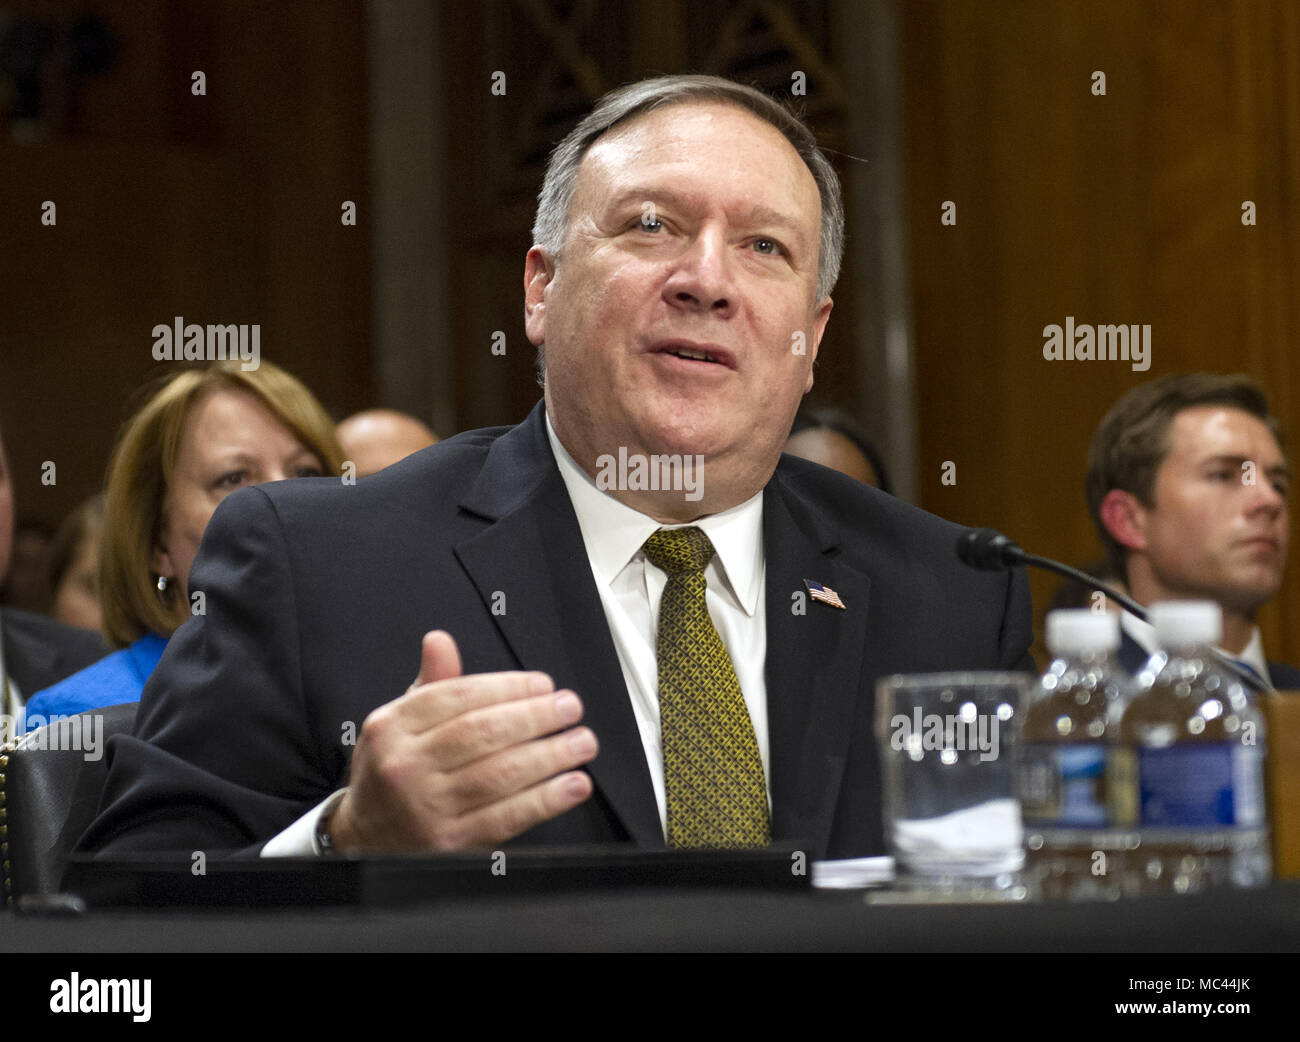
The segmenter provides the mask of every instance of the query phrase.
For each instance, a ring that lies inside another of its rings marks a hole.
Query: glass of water
[[[895,862],[897,888],[950,894],[960,899],[1019,899],[1025,895],[1019,876],[1025,857],[1021,814],[1015,788],[1018,726],[1032,678],[1025,674],[965,672],[890,676],[877,681],[877,734],[881,752],[887,836]]]

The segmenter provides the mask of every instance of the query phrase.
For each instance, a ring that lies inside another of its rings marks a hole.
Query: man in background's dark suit
[[[1126,631],[1121,631],[1121,644],[1116,656],[1120,665],[1131,674],[1137,674],[1146,664],[1151,656],[1151,651],[1139,643]],[[1280,691],[1300,691],[1300,670],[1285,664],[1269,660],[1267,664],[1268,677],[1273,687]]]
[[[68,626],[42,616],[0,607],[0,636],[3,640],[3,660],[5,671],[18,689],[24,701],[33,694],[88,666],[106,654],[106,649],[100,636],[91,631]]]
[[[956,527],[822,468],[780,455],[824,331],[844,236],[837,180],[806,128],[761,95],[725,81],[685,77],[633,85],[606,97],[551,158],[525,272],[526,332],[544,354],[544,401],[521,426],[454,437],[350,488],[323,481],[268,486],[232,495],[215,513],[190,576],[207,609],[177,632],[143,695],[135,737],[110,742],[111,771],[100,815],[81,846],[110,854],[147,850],[361,851],[490,848],[508,841],[665,844],[657,720],[636,697],[655,665],[653,584],[660,573],[639,540],[687,525],[732,534],[722,549],[753,544],[749,560],[707,565],[708,610],[719,633],[740,633],[726,649],[738,676],[756,667],[745,647],[766,649],[744,695],[765,694],[746,719],[770,776],[771,839],[806,843],[811,854],[858,855],[882,850],[879,764],[873,734],[874,678],[891,671],[1028,667],[1029,603],[1023,574],[978,575],[955,561]],[[607,478],[610,459],[702,458],[702,484],[666,488]],[[597,581],[596,552],[631,525],[630,588]],[[627,636],[651,647],[651,671],[639,667]],[[843,607],[810,598],[810,581],[831,589]],[[739,593],[758,589],[757,612]]]

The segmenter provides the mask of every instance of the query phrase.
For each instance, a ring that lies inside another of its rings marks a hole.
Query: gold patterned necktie
[[[696,526],[682,529],[659,529],[642,547],[649,561],[669,575],[660,605],[656,646],[664,771],[667,800],[667,844],[669,848],[702,847],[732,848],[762,846],[770,842],[769,814],[763,768],[752,723],[730,658],[707,610],[704,569],[716,552],[707,535]]]

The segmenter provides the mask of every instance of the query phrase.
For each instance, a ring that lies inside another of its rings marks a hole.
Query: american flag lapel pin
[[[840,610],[847,610],[843,601],[834,590],[816,581],[804,578],[804,583],[812,600],[819,601]]]

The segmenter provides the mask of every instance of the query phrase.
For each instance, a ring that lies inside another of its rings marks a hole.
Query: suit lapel
[[[835,555],[838,537],[824,531],[786,491],[778,470],[764,498],[764,539],[766,554],[767,693],[771,762],[774,839],[807,841],[822,850],[829,836],[846,759],[861,682],[871,584],[868,577]],[[815,580],[836,591],[847,607],[843,610],[809,599],[804,579]]]
[[[492,618],[523,668],[547,671],[559,686],[572,688],[584,702],[584,723],[592,728],[600,743],[600,754],[587,769],[599,790],[635,842],[642,847],[663,847],[662,828],[637,724],[573,508],[546,437],[543,405],[539,404],[524,423],[494,442],[479,478],[462,505],[494,523],[456,547],[456,554],[487,606],[499,605]]]
[[[575,515],[546,437],[543,406],[539,404],[524,423],[494,442],[478,480],[461,505],[492,523],[456,547],[457,556],[487,605],[505,596],[501,611],[492,618],[523,668],[545,670],[562,686],[574,688],[586,706],[584,721],[600,738],[600,754],[588,769],[597,787],[638,846],[663,847],[661,825],[638,728]],[[835,556],[839,538],[826,532],[787,493],[778,473],[765,491],[763,525],[766,565],[767,688],[774,838],[825,845],[832,824],[859,696],[871,585],[867,576]],[[808,599],[804,579],[813,579],[837,591],[848,607],[843,611]],[[804,613],[793,611],[795,593],[803,593]]]
[[[1150,656],[1126,630],[1121,630],[1121,644],[1117,656],[1120,665],[1131,674],[1136,675],[1141,671]]]

